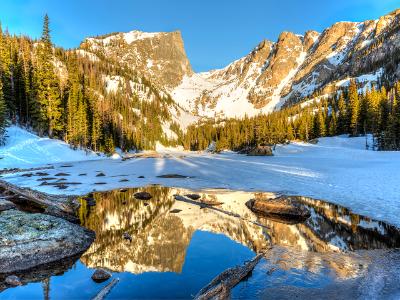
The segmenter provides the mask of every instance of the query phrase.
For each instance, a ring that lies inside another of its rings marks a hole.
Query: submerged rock
[[[24,212],[11,209],[0,213],[0,273],[9,273],[17,271],[26,270],[41,265],[67,258],[83,252],[90,246],[93,241],[95,236],[93,232],[63,219],[43,214],[35,213],[31,214]]]
[[[252,199],[246,202],[246,206],[251,210],[256,213],[263,214],[268,216],[269,215],[276,217],[278,216],[284,220],[294,221],[303,221],[310,217],[310,211],[302,205],[289,197],[281,197],[274,199]]]
[[[100,283],[105,281],[109,279],[112,275],[110,273],[103,269],[97,269],[93,274],[91,277],[93,281]]]
[[[0,199],[0,212],[16,208],[16,206],[13,202],[2,199]]]
[[[14,275],[11,275],[6,277],[5,282],[7,285],[14,286],[18,286],[22,285],[21,281],[19,277]]]
[[[152,196],[150,193],[146,192],[137,192],[139,193],[135,193],[134,196],[136,199],[143,200],[149,200],[153,197]]]

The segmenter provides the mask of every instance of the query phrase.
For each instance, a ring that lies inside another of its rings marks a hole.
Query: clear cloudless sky
[[[77,47],[85,37],[121,31],[126,32],[134,29],[152,32],[181,30],[187,54],[195,71],[203,71],[222,67],[250,52],[261,40],[266,39],[275,41],[281,31],[291,31],[301,34],[310,29],[320,31],[338,21],[360,21],[376,18],[400,7],[400,0],[251,0],[104,0],[0,0],[0,20],[4,28],[8,27],[11,33],[24,34],[34,37],[40,37],[43,16],[47,12],[50,17],[53,41],[56,45],[68,48]]]

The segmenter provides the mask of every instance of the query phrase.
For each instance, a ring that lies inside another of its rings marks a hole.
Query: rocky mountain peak
[[[193,74],[191,66],[187,58],[182,37],[180,31],[170,32],[148,33],[135,30],[127,33],[116,33],[104,36],[96,37],[86,39],[79,48],[112,61],[126,66],[147,78],[160,87],[165,88],[173,88],[182,80],[185,75],[189,76]]]

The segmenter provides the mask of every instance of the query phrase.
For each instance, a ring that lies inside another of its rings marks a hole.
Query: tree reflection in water
[[[169,271],[180,273],[185,260],[186,250],[195,231],[199,230],[222,234],[256,252],[268,246],[267,235],[271,237],[273,245],[280,246],[268,254],[269,260],[280,259],[282,268],[305,268],[312,270],[320,269],[322,259],[340,278],[353,277],[362,269],[354,266],[361,265],[357,256],[347,251],[365,249],[380,249],[398,247],[400,243],[400,235],[396,228],[387,224],[354,214],[348,209],[319,200],[303,197],[293,197],[311,210],[311,216],[306,222],[297,224],[288,224],[279,220],[255,216],[243,203],[252,198],[269,198],[274,196],[268,193],[250,193],[219,190],[212,190],[201,192],[199,202],[221,202],[219,208],[242,216],[245,220],[224,214],[211,209],[175,200],[174,194],[184,195],[195,192],[187,190],[157,186],[151,186],[143,188],[97,193],[88,196],[95,199],[95,206],[89,206],[90,201],[81,198],[80,218],[83,225],[95,231],[97,235],[96,240],[87,252],[82,256],[81,261],[89,267],[103,267],[113,271],[138,274],[149,271],[164,272]],[[147,201],[134,199],[134,194],[140,191],[146,191],[153,195],[152,199]],[[132,238],[132,242],[123,238],[123,233],[128,233]],[[258,222],[266,227],[259,226],[246,220]]]

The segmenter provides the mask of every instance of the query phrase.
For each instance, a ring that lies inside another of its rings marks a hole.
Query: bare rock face
[[[307,31],[303,36],[288,32],[283,32],[275,43],[267,41],[261,42],[251,53],[222,69],[193,75],[189,78],[185,78],[172,92],[173,98],[183,107],[197,115],[211,117],[237,117],[252,116],[277,110],[283,106],[298,102],[307,97],[314,98],[316,92],[328,96],[346,85],[343,81],[348,83],[350,78],[354,78],[362,88],[367,84],[376,83],[383,74],[394,80],[400,78],[399,60],[400,50],[400,9],[376,20],[370,20],[363,22],[338,22],[320,33],[313,31]]]
[[[9,273],[17,271],[26,270],[41,265],[67,258],[83,252],[90,246],[94,239],[94,233],[77,225],[56,217],[42,214],[31,214],[15,210],[8,210],[0,213],[0,273]]]
[[[133,31],[126,33],[118,33],[96,38],[88,38],[82,43],[80,48],[94,53],[107,59],[121,63],[125,65],[146,78],[150,79],[161,87],[174,87],[182,80],[185,75],[192,75],[193,72],[186,55],[181,34],[179,31],[172,32],[148,33],[137,31]]]

